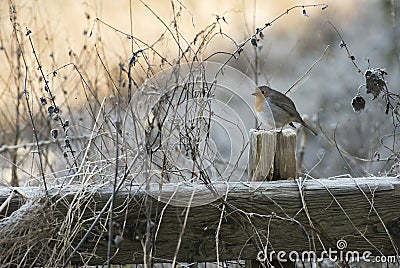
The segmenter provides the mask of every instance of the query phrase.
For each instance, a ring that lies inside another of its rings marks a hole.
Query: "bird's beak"
[[[255,96],[257,92],[252,93],[251,95]]]

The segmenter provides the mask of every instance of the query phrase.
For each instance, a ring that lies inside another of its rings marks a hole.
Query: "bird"
[[[306,124],[299,114],[297,110],[293,101],[288,97],[284,94],[271,88],[268,86],[261,86],[256,89],[256,91],[251,94],[255,96],[255,110],[257,118],[264,124],[268,127],[275,128],[279,128],[283,129],[284,125],[289,125],[295,128],[293,122],[299,123],[307,129],[315,136],[317,136],[317,133],[311,127]],[[266,108],[269,106],[270,109]]]

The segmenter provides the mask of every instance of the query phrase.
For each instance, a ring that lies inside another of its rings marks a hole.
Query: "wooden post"
[[[296,147],[296,134],[293,129],[273,130],[268,131],[262,130],[250,129],[250,142],[248,168],[248,181],[272,181],[286,179],[297,179]],[[280,263],[276,260],[272,260],[271,265],[275,267],[285,267],[283,268],[295,267],[295,262],[290,262]],[[256,260],[248,260],[246,263],[246,267],[252,267],[250,268],[260,267],[260,263]]]
[[[296,151],[296,135],[295,131],[291,129],[277,130],[271,130],[270,131],[250,129],[250,143],[248,167],[248,181],[266,181],[288,179],[297,179]]]

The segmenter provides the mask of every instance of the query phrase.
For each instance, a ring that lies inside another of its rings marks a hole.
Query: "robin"
[[[294,103],[290,98],[283,94],[267,86],[261,86],[251,95],[255,95],[255,109],[257,118],[264,124],[269,127],[274,128],[282,128],[288,124],[294,128],[293,122],[299,123],[309,130],[312,134],[316,136],[317,134],[312,128],[305,123],[298,113]],[[265,105],[269,105],[273,118],[271,118],[271,115]]]

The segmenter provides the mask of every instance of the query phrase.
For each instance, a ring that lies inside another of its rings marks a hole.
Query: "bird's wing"
[[[270,101],[272,104],[277,106],[288,113],[293,117],[297,119],[302,119],[297,111],[297,110],[293,101],[285,95],[284,94],[277,91],[274,93],[280,95],[281,98],[270,98]],[[277,100],[278,99],[282,99],[284,98],[288,101],[284,102]]]

